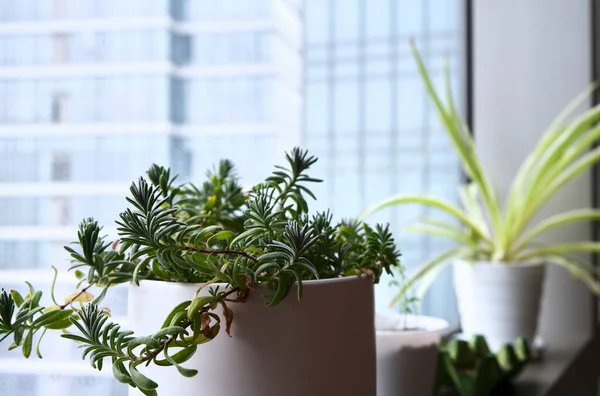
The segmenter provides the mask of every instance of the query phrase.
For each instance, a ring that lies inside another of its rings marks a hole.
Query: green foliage
[[[334,277],[345,272],[342,267],[344,256],[342,247],[343,245],[339,239],[340,229],[338,225],[333,223],[333,215],[328,211],[318,213],[309,218],[307,215],[303,217],[301,223],[309,226],[318,237],[315,243],[306,250],[304,255],[308,261],[312,263],[321,277],[326,278]],[[303,278],[309,279],[310,274],[306,273]]]
[[[96,285],[105,288],[109,286],[130,281],[133,278],[131,274],[136,266],[132,262],[125,260],[125,255],[113,249],[108,249],[112,243],[105,241],[106,237],[101,235],[102,229],[95,220],[89,218],[83,220],[79,226],[77,245],[80,246],[81,253],[66,245],[65,249],[70,253],[73,265],[69,269],[87,268],[87,276],[85,280],[87,283]]]
[[[64,338],[79,342],[92,366],[101,370],[106,359],[111,361],[113,374],[119,381],[140,389],[146,395],[156,395],[157,384],[139,372],[137,367],[142,364],[173,366],[184,376],[195,376],[197,371],[181,367],[183,363],[197,352],[198,346],[215,338],[223,327],[229,334],[233,319],[232,303],[244,303],[254,284],[265,284],[269,290],[265,302],[267,306],[275,306],[288,297],[293,285],[297,283],[298,299],[302,298],[303,282],[307,280],[365,275],[377,282],[384,271],[391,273],[393,267],[400,267],[399,254],[388,226],[378,225],[371,227],[355,220],[335,223],[330,212],[309,215],[307,197],[315,198],[307,185],[321,181],[305,174],[317,160],[303,150],[295,149],[286,155],[287,167],[277,166],[273,175],[251,189],[247,195],[243,192],[232,163],[225,160],[207,174],[208,180],[199,187],[189,184],[176,185],[169,169],[154,164],[147,172],[148,179],[141,177],[130,186],[130,195],[126,199],[130,206],[121,213],[117,221],[119,240],[110,243],[101,235],[102,227],[92,219],[84,219],[79,226],[77,243],[65,247],[72,259],[72,267],[83,288],[66,299],[63,305],[56,304],[53,284],[51,292],[54,305],[46,309],[38,306],[41,292],[33,292],[25,298],[5,293],[0,296],[0,338],[14,334],[15,344],[27,355],[32,352],[31,340],[36,331],[62,329]],[[201,284],[209,290],[209,296],[191,296],[173,309],[155,334],[138,337],[109,321],[107,312],[97,307],[110,286],[126,282],[138,283],[147,279]],[[93,285],[103,290],[95,300],[87,291]],[[214,312],[221,308],[225,322]],[[80,302],[81,308],[67,309]],[[64,330],[72,325],[75,333]],[[226,286],[209,286],[218,282]]]
[[[532,358],[530,349],[526,340],[520,337],[514,345],[505,344],[496,355],[491,352],[484,337],[480,335],[476,335],[469,341],[454,339],[444,345],[440,346],[436,376],[435,395],[462,396],[516,395],[515,391],[510,384],[510,380],[517,376],[525,366]]]
[[[71,318],[71,322],[77,327],[81,335],[69,334],[64,334],[63,337],[80,343],[79,347],[84,349],[83,357],[89,357],[92,367],[102,370],[104,360],[108,358],[112,363],[113,374],[118,381],[138,388],[146,394],[156,394],[157,384],[139,372],[136,367],[142,364],[153,361],[165,365],[175,365],[181,373],[190,376],[196,374],[195,370],[185,369],[178,365],[191,356],[190,351],[195,349],[195,344],[188,342],[175,343],[176,337],[182,335],[187,335],[187,331],[181,327],[177,326],[166,327],[152,336],[142,337],[132,337],[133,332],[121,330],[120,326],[114,323],[108,322],[108,316],[94,304],[88,304],[79,311],[79,319]],[[172,356],[168,356],[167,350],[173,347],[180,350]],[[168,358],[164,360],[158,360],[158,356],[162,353]]]
[[[304,172],[310,168],[318,159],[313,156],[308,156],[308,152],[294,147],[291,154],[286,153],[286,158],[290,166],[289,169],[278,165],[275,167],[279,170],[274,171],[272,176],[267,179],[268,184],[274,187],[279,192],[279,200],[281,207],[285,211],[291,211],[293,217],[308,212],[308,203],[304,197],[304,193],[315,199],[314,194],[302,183],[311,182],[321,182],[321,180],[309,177]],[[293,201],[296,206],[294,210],[292,207],[284,207],[289,200]]]
[[[39,344],[46,329],[61,330],[68,328],[71,324],[69,320],[74,311],[69,309],[57,310],[46,310],[39,304],[43,293],[40,291],[35,291],[30,285],[30,293],[23,297],[18,291],[13,290],[9,293],[3,289],[0,293],[0,342],[13,335],[13,342],[9,347],[10,350],[20,347],[24,357],[29,359],[33,346],[33,337],[38,331],[42,330],[36,349],[36,355],[41,358],[41,354],[39,348]]]
[[[200,187],[190,184],[179,187],[177,205],[180,211],[179,216],[189,224],[212,225],[219,225],[226,229],[240,232],[243,228],[244,219],[242,215],[243,206],[246,202],[246,196],[240,183],[233,163],[228,160],[221,160],[216,168],[207,172],[207,180]]]
[[[184,192],[180,192],[180,189],[173,185],[177,176],[171,177],[170,169],[154,164],[153,164],[147,172],[148,177],[152,184],[159,187],[162,195],[166,199],[166,203],[170,206],[172,206],[175,199],[176,195]]]
[[[596,294],[600,294],[600,285],[596,279],[596,270],[578,257],[577,253],[596,253],[600,251],[600,243],[591,241],[547,246],[540,244],[537,238],[548,231],[571,223],[600,221],[600,211],[596,209],[580,209],[558,214],[533,224],[534,217],[560,189],[580,176],[600,161],[600,147],[593,147],[600,137],[600,105],[593,107],[571,121],[567,122],[572,112],[595,90],[595,85],[575,99],[554,121],[535,148],[519,168],[510,189],[505,203],[501,204],[492,181],[486,173],[477,152],[472,135],[456,108],[452,96],[449,76],[446,69],[445,102],[436,90],[417,50],[413,44],[413,53],[427,92],[432,101],[444,128],[457,153],[464,171],[471,182],[459,190],[461,206],[433,197],[403,195],[391,197],[367,209],[360,217],[364,218],[380,210],[398,205],[416,204],[426,206],[444,213],[450,217],[451,221],[421,219],[419,223],[410,227],[412,231],[424,233],[457,242],[459,246],[442,253],[423,265],[403,287],[393,303],[401,301],[407,292],[418,282],[424,283],[418,296],[423,294],[434,278],[453,258],[461,258],[470,261],[484,261],[511,264],[526,262],[550,263],[564,267],[574,276],[580,279]]]

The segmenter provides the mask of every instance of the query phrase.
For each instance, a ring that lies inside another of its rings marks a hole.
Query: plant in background
[[[288,168],[280,167],[262,183],[254,186],[249,194],[244,194],[231,162],[223,161],[208,176],[208,180],[200,187],[192,185],[176,185],[169,169],[154,165],[148,171],[148,180],[141,178],[131,185],[128,201],[131,206],[121,213],[118,222],[119,240],[107,241],[99,224],[92,219],[84,219],[79,226],[78,241],[71,247],[65,247],[70,254],[80,290],[59,305],[54,295],[55,274],[50,292],[54,306],[40,307],[41,292],[31,287],[25,298],[16,290],[0,293],[0,341],[12,336],[11,349],[20,347],[25,357],[30,357],[34,335],[51,330],[63,330],[63,337],[78,342],[94,368],[101,370],[105,362],[109,361],[116,380],[140,389],[145,395],[156,395],[157,384],[138,371],[139,365],[175,366],[183,376],[195,376],[197,371],[180,366],[197,352],[198,346],[216,337],[222,325],[217,309],[223,312],[225,331],[229,334],[233,319],[232,303],[243,303],[255,284],[267,286],[266,305],[275,306],[287,297],[293,284],[297,284],[297,298],[301,299],[304,280],[367,275],[378,281],[383,271],[391,273],[392,267],[399,266],[399,255],[388,226],[371,227],[357,221],[345,221],[337,225],[328,212],[309,215],[306,196],[315,197],[306,184],[320,182],[305,173],[317,159],[301,149],[295,149],[287,156]],[[194,296],[175,307],[154,334],[137,336],[110,321],[106,311],[97,307],[111,286],[129,282],[138,283],[145,280],[199,283],[201,288],[217,283],[207,296]],[[88,291],[93,286],[100,288],[102,292],[94,299]],[[74,302],[81,303],[81,308],[74,308]],[[37,341],[36,354],[41,357]]]
[[[491,180],[484,170],[476,150],[472,135],[458,113],[453,100],[447,70],[445,75],[446,104],[436,91],[416,47],[412,43],[412,50],[427,91],[435,107],[446,132],[457,152],[463,169],[471,182],[459,189],[461,207],[435,197],[413,196],[395,196],[378,203],[361,214],[361,219],[388,207],[406,204],[421,204],[438,210],[449,216],[453,221],[423,218],[410,229],[457,242],[458,246],[444,252],[424,264],[403,286],[393,303],[397,303],[418,281],[420,291],[416,294],[421,297],[435,277],[452,258],[460,258],[472,261],[497,262],[512,266],[519,263],[541,261],[559,265],[565,268],[573,275],[579,278],[595,293],[600,293],[600,287],[595,279],[595,269],[575,254],[600,252],[600,243],[591,241],[549,245],[542,245],[535,239],[548,231],[571,223],[595,221],[600,220],[600,210],[587,208],[564,212],[542,220],[533,224],[533,218],[548,201],[564,186],[578,177],[600,161],[600,148],[589,149],[600,137],[600,106],[591,108],[571,122],[566,122],[573,112],[595,88],[590,88],[568,105],[552,124],[537,146],[521,165],[509,191],[506,204],[502,206]]]
[[[420,308],[420,299],[416,296],[414,294],[413,290],[407,290],[396,302],[402,315],[402,330],[414,330],[419,328],[418,324]],[[389,287],[396,287],[400,288],[408,282],[408,279],[405,266],[400,264],[396,269],[396,279],[392,279],[389,283]],[[414,315],[416,319],[417,323],[416,327],[412,326],[409,326],[409,315]]]
[[[446,344],[440,346],[436,378],[435,395],[460,396],[517,395],[517,391],[512,387],[510,381],[517,376],[532,358],[531,350],[527,340],[520,338],[513,344],[505,344],[497,354],[491,352],[484,337],[480,335],[476,335],[468,342],[464,340],[456,339],[450,341]]]

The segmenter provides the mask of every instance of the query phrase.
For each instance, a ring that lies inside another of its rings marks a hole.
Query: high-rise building
[[[2,0],[0,6],[0,286],[23,289],[25,279],[47,290],[51,264],[62,271],[57,294],[68,295],[75,284],[66,271],[69,265],[62,246],[76,237],[75,226],[84,217],[92,216],[105,225],[107,233],[112,233],[130,181],[140,176],[153,162],[170,166],[186,180],[202,180],[205,170],[224,156],[234,160],[243,179],[250,184],[268,174],[284,149],[299,144],[302,99],[301,16],[300,2],[291,0],[52,0]],[[43,348],[44,360],[23,361],[18,354],[0,350],[0,394],[29,396],[124,395],[127,389],[111,380],[110,374],[92,371],[72,343],[46,342]],[[113,291],[107,302],[117,308],[115,315],[125,315],[125,288]]]

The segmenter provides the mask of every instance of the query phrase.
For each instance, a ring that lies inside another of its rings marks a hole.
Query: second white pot
[[[458,260],[454,264],[454,279],[463,336],[468,337],[477,334],[483,334],[492,350],[497,351],[504,343],[512,343],[520,336],[525,338],[532,342],[536,334],[545,269],[545,265],[530,263],[509,263],[469,262]]]
[[[429,395],[433,393],[438,356],[438,347],[443,331],[448,328],[448,323],[444,320],[432,317],[408,315],[387,312],[382,315],[378,313],[376,323],[377,375],[377,396],[406,396]]]

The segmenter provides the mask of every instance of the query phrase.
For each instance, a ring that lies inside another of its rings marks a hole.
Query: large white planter
[[[378,315],[376,335],[377,365],[377,396],[406,396],[429,395],[433,394],[438,354],[438,348],[443,331],[448,328],[448,323],[441,319],[431,317],[409,315],[405,317],[396,313],[392,314],[385,312],[385,319]],[[418,330],[403,330],[406,328],[418,328]]]
[[[297,301],[295,285],[286,300],[274,307],[266,307],[260,288],[252,290],[246,302],[228,304],[235,314],[230,338],[223,329],[213,341],[199,346],[196,355],[182,366],[199,370],[199,374],[192,378],[184,378],[172,367],[139,367],[141,371],[159,384],[158,393],[162,396],[195,396],[200,395],[223,396],[329,396],[334,395],[357,396],[374,396],[376,390],[374,311],[373,281],[368,278],[349,277],[337,279],[305,281],[302,300]],[[148,281],[142,281],[140,287],[130,286],[128,302],[128,320],[136,335],[148,335],[157,331],[168,314],[176,305],[192,298],[199,285]],[[141,395],[137,390],[131,389],[130,395]],[[207,288],[200,294],[208,294]]]
[[[504,343],[512,343],[520,336],[525,337],[532,343],[536,334],[545,269],[545,265],[530,263],[517,263],[503,264],[484,262],[477,262],[455,261],[454,266],[454,279],[463,336],[470,337],[475,334],[483,334],[492,350],[498,351]]]

